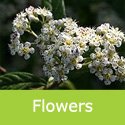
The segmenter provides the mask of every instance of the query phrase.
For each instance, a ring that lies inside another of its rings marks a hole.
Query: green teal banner
[[[125,123],[124,121],[125,113],[125,91],[115,90],[109,90],[111,91],[103,90],[70,90],[72,91],[64,90],[58,91],[50,90],[46,90],[42,91],[38,90],[30,91],[25,90],[17,91],[10,91],[6,90],[8,91],[0,91],[0,125],[51,125],[80,125],[84,124],[89,125],[121,125]]]

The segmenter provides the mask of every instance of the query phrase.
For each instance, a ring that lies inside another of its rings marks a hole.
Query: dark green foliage
[[[63,89],[68,90],[75,90],[76,88],[72,82],[68,80],[66,81],[65,81],[61,84],[59,85],[59,89],[65,90]]]
[[[74,85],[76,88],[77,89],[84,89],[82,88],[87,89],[92,89],[91,80],[91,74],[89,72],[89,68],[86,66],[85,65],[82,69],[78,70],[71,71],[68,76],[70,80]]]
[[[47,85],[46,84],[45,80],[41,78],[37,77],[32,74],[24,72],[10,72],[12,73],[8,73],[4,75],[0,76],[0,89],[13,89],[11,90],[17,89],[15,90],[19,89],[17,90],[22,89],[28,89],[35,88],[43,86]]]
[[[52,5],[51,4],[52,0],[42,0],[42,7],[46,7],[48,9],[52,11]]]
[[[64,0],[52,0],[52,4],[53,10],[52,11],[55,19],[65,18],[64,17],[66,16],[65,9]]]
[[[54,16],[54,19],[58,19],[66,17],[65,9],[64,0],[42,0],[42,6],[47,8],[47,9],[51,10]]]

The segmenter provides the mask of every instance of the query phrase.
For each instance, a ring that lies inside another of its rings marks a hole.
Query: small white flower
[[[109,80],[107,80],[105,81],[104,82],[105,85],[110,85],[111,83],[111,81]]]
[[[94,68],[90,68],[90,73],[94,74],[96,71],[96,69]]]
[[[24,57],[25,60],[27,60],[31,57],[30,56],[29,54],[25,54]]]
[[[30,55],[28,54],[32,54],[36,51],[35,50],[32,46],[30,49],[31,44],[28,42],[23,43],[25,44],[20,44],[18,54],[19,56],[23,56],[24,54],[24,59],[26,59],[26,60],[30,58]]]
[[[82,62],[83,61],[83,57],[82,56],[78,56],[77,60],[79,61],[77,62]]]
[[[39,19],[40,18],[33,16],[35,15],[30,15],[32,14],[28,15],[29,20],[33,21],[37,21],[38,23]]]
[[[96,29],[96,32],[99,34],[103,33],[107,33],[108,29],[110,28],[110,24],[106,23],[104,24],[103,24]]]
[[[77,64],[76,67],[77,71],[78,70],[82,68],[82,64]]]
[[[35,8],[31,6],[25,9],[26,13],[30,15],[34,13]]]

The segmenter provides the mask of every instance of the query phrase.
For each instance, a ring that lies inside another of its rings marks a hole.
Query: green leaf
[[[52,0],[52,5],[53,9],[52,10],[54,17],[54,19],[58,19],[66,17],[65,8],[64,0]]]
[[[74,85],[71,81],[67,80],[68,81],[65,81],[59,85],[59,89],[63,89],[74,90],[76,89]]]
[[[36,88],[38,87],[45,86],[46,84],[45,80],[41,78],[37,77],[30,73],[22,72],[10,72],[12,73],[8,73],[4,75],[0,76],[0,89],[5,89],[10,90],[8,89],[16,90],[21,89],[19,90],[26,89]]]
[[[51,11],[52,11],[53,15],[54,15],[54,19],[58,19],[66,17],[65,8],[64,0],[42,0],[42,7],[45,7]]]
[[[42,0],[42,7],[45,7],[51,11],[52,11],[52,3],[51,5],[52,0]]]

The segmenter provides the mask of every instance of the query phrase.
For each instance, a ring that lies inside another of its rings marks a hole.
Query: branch
[[[1,66],[0,67],[0,71],[4,74],[8,71],[7,70]]]

